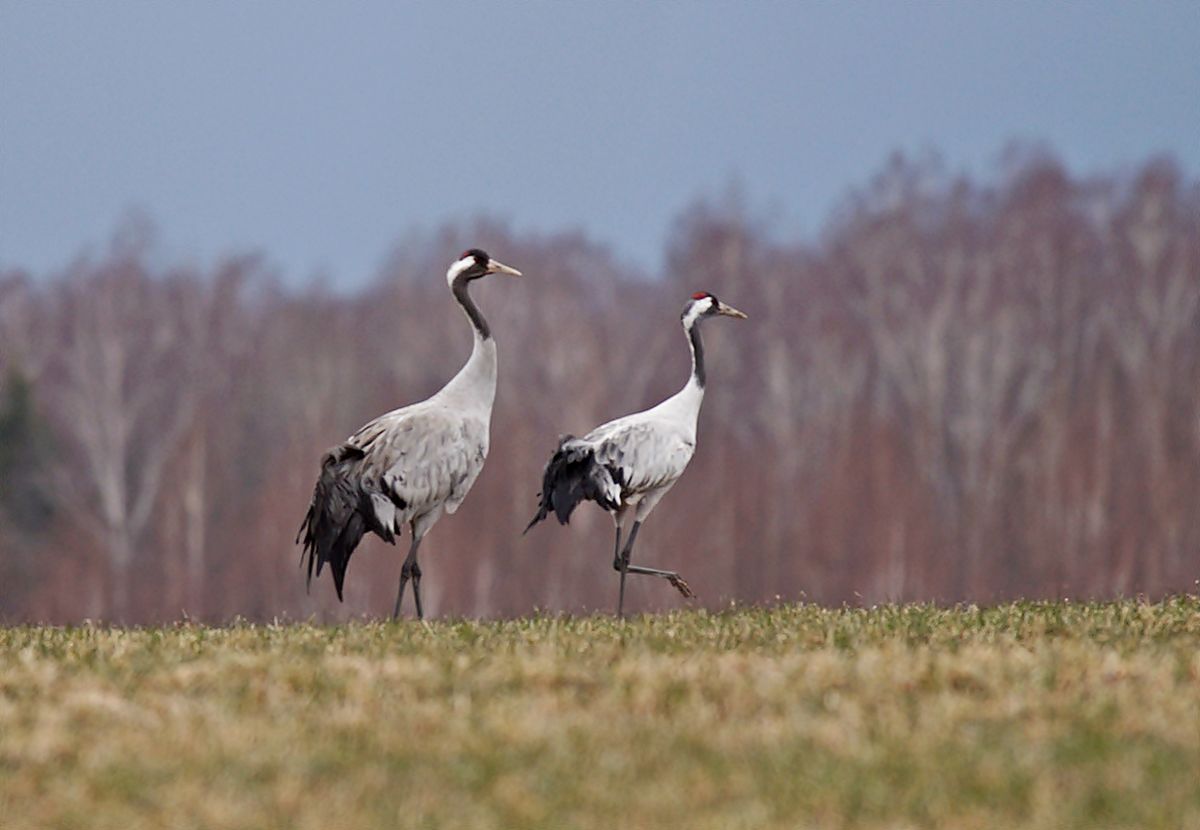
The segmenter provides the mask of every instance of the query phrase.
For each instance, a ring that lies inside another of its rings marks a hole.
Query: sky
[[[814,236],[848,189],[866,184],[893,151],[938,151],[951,168],[988,174],[1010,140],[1046,142],[1079,175],[1127,169],[1156,154],[1171,154],[1190,176],[1200,171],[1200,2],[854,2],[355,2],[44,2],[0,0],[0,266],[51,275],[78,256],[103,251],[122,219],[136,212],[153,220],[164,255],[201,266],[231,252],[261,252],[290,281],[319,275],[350,287],[372,279],[402,235],[481,215],[507,221],[516,232],[582,231],[626,262],[656,273],[675,218],[698,198],[718,198],[733,186],[785,236]]]

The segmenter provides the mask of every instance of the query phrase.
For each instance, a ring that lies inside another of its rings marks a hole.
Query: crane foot
[[[686,581],[681,578],[678,574],[673,573],[666,576],[671,585],[677,589],[684,598],[695,598],[695,594]]]

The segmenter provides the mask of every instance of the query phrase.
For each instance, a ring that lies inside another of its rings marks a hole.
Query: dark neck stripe
[[[700,335],[700,321],[696,319],[688,331],[693,357],[693,375],[698,386],[703,388],[706,381],[703,346]]]
[[[470,279],[460,274],[452,282],[452,292],[455,298],[463,308],[475,329],[483,339],[488,339],[490,335],[490,329],[487,322],[470,296],[468,289]]]

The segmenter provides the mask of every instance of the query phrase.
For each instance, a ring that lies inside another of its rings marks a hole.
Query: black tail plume
[[[339,602],[343,597],[343,582],[350,557],[368,527],[362,511],[363,495],[352,474],[363,456],[363,450],[347,444],[332,449],[323,456],[321,472],[314,489],[313,499],[297,534],[297,542],[302,542],[301,564],[307,566],[306,587],[310,586],[314,573],[319,577],[322,567],[328,562],[332,573]]]
[[[538,511],[525,529],[525,533],[553,511],[560,524],[566,524],[576,506],[582,501],[591,500],[607,510],[616,510],[619,506],[620,472],[612,470],[597,462],[593,446],[569,435],[561,439],[558,448],[545,467]]]

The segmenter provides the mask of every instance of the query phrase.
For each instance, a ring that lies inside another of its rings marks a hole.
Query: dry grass
[[[619,623],[609,618],[540,618],[498,623],[386,624],[200,627],[135,630],[28,628],[0,629],[0,827],[21,828],[645,828],[1200,828],[1200,599],[1178,598],[1159,604],[1017,604],[988,609],[914,606],[832,610],[809,606],[672,614]]]

